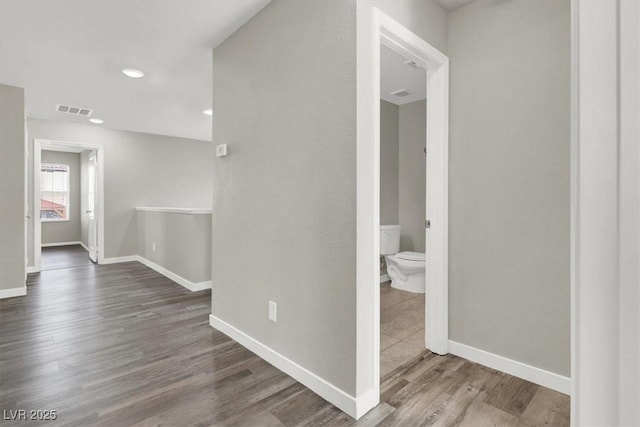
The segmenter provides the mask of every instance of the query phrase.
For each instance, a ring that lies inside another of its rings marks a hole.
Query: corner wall
[[[356,6],[354,1],[289,1],[275,0],[218,47],[213,54],[214,82],[214,143],[228,143],[230,155],[216,160],[214,169],[212,315],[310,372],[346,394],[355,395],[355,325],[356,214],[355,210],[356,66],[355,35]],[[267,319],[269,299],[278,304],[278,323]]]
[[[450,98],[450,238],[449,247],[450,339],[454,341],[565,376],[570,376],[570,217],[569,213],[570,81],[570,2],[566,0],[514,0],[506,1],[476,0],[449,14]]]
[[[23,295],[26,291],[25,282],[25,166],[25,122],[24,89],[0,84],[0,298]]]

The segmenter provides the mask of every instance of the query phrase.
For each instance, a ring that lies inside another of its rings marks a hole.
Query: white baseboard
[[[131,255],[129,256],[113,257],[109,258],[105,258],[98,264],[112,264],[128,262],[139,261],[139,256],[135,255]]]
[[[25,286],[16,288],[6,289],[0,289],[0,299],[10,298],[15,297],[22,296],[26,295],[26,284]]]
[[[350,395],[291,360],[222,320],[211,314],[208,321],[212,327],[222,332],[254,353],[266,361],[295,379],[352,417],[357,418],[364,414],[357,411],[368,411],[371,407],[369,400],[380,397],[367,392],[358,399]]]
[[[177,283],[190,290],[191,291],[199,291],[207,289],[211,289],[212,285],[212,280],[200,282],[195,283],[190,281],[143,257],[137,256],[137,261],[152,269]]]
[[[358,419],[380,403],[380,391],[376,388],[362,394],[356,398],[356,414],[354,418]],[[348,414],[351,415],[353,418],[353,414]]]
[[[388,274],[385,274],[380,276],[380,283],[383,283],[391,280]]]
[[[77,245],[81,245],[83,244],[79,241],[72,241],[68,242],[64,242],[50,243],[45,243],[41,244],[41,247],[53,247],[64,246]]]
[[[192,282],[175,273],[170,271],[163,267],[145,258],[138,255],[134,255],[130,256],[106,258],[100,264],[111,264],[129,262],[139,262],[146,266],[170,279],[193,292],[209,289],[212,287],[212,281]]]
[[[88,252],[89,252],[89,248],[82,242],[79,242],[80,245]]]
[[[36,267],[34,266],[27,266],[26,269],[26,273],[28,274],[37,273],[41,270],[36,269]]]
[[[450,353],[477,363],[526,380],[562,393],[569,395],[571,387],[571,379],[567,377],[510,359],[492,353],[450,340],[449,343],[449,351]]]

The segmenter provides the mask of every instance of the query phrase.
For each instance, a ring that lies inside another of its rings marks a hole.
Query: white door
[[[93,262],[97,262],[98,246],[97,238],[96,209],[97,168],[97,155],[96,151],[92,151],[89,156],[88,167],[88,175],[87,208],[86,212],[88,220],[88,241],[89,257]]]

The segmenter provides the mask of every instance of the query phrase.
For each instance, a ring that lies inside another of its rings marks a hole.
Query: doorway
[[[103,147],[96,144],[35,139],[34,144],[33,209],[34,219],[33,248],[34,266],[33,271],[38,272],[43,270],[83,266],[102,262],[104,250],[104,234]]]
[[[371,19],[358,19],[357,65],[357,249],[357,329],[356,416],[363,414],[377,404],[380,398],[380,228],[380,70],[381,44],[426,70],[426,91],[428,95],[426,103],[426,215],[424,227],[426,260],[425,265],[426,293],[425,316],[425,348],[437,354],[446,354],[448,350],[448,88],[448,58],[443,54],[377,8],[373,8]]]
[[[420,359],[425,354],[425,277],[426,273],[425,250],[426,188],[426,70],[413,61],[382,44],[380,48],[380,206],[380,275],[380,374],[382,383]]]

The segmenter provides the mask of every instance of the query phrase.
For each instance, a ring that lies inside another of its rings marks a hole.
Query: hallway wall
[[[26,292],[25,281],[25,192],[24,188],[25,180],[25,116],[24,89],[0,84],[0,296],[6,296],[1,291],[11,289],[15,292]]]
[[[570,375],[570,218],[569,214],[570,78],[570,0],[476,0],[449,14],[450,97],[449,320],[450,339],[457,342],[565,376]]]

